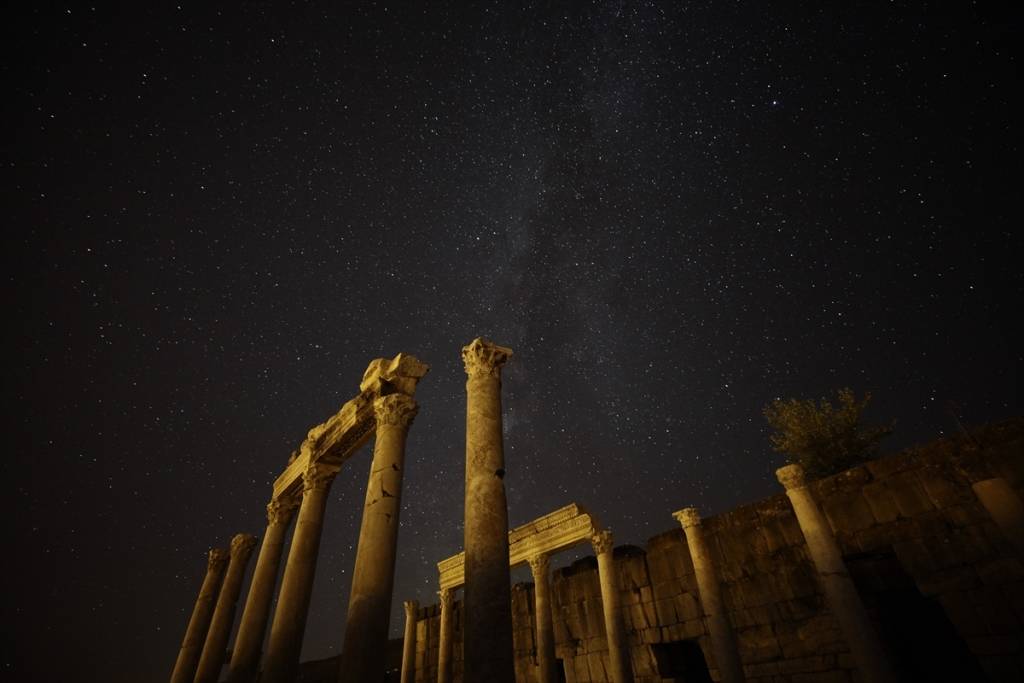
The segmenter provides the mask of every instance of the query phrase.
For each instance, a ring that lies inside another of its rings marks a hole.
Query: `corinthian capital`
[[[781,468],[776,471],[776,477],[786,490],[801,488],[806,486],[806,480],[803,468],[797,464],[790,464]]]
[[[327,489],[339,470],[337,466],[328,465],[321,463],[310,463],[303,473],[303,493],[307,493],[313,491]]]
[[[499,346],[483,338],[476,338],[468,345],[462,348],[462,358],[464,362],[466,372],[470,379],[485,377],[499,378],[501,368],[512,355],[512,350],[508,348]]]
[[[438,591],[441,606],[443,610],[451,610],[453,603],[453,590],[450,588],[443,588]]]
[[[248,534],[238,534],[232,538],[230,546],[230,553],[232,557],[236,557],[247,558],[252,551],[256,543],[255,536]]]
[[[385,396],[379,397],[374,400],[374,411],[377,425],[392,425],[409,428],[418,412],[418,405],[414,399],[404,394],[392,394]]]
[[[280,498],[276,498],[270,501],[267,506],[267,516],[268,524],[272,525],[277,524],[287,524],[291,518],[300,501],[296,498],[291,496]]]
[[[700,515],[695,507],[688,507],[673,513],[673,517],[678,521],[684,529],[699,525],[701,521]]]
[[[614,542],[611,530],[602,530],[594,533],[591,537],[591,542],[595,552],[599,555],[612,551],[614,547]]]
[[[419,605],[418,601],[414,600],[408,600],[403,603],[407,619],[415,619],[417,615],[419,609]]]
[[[227,551],[219,548],[210,549],[208,556],[208,571],[215,571],[222,570],[226,565],[229,559],[229,555]]]
[[[547,574],[550,564],[549,554],[542,553],[528,558],[528,562],[531,569],[532,573],[535,578]]]

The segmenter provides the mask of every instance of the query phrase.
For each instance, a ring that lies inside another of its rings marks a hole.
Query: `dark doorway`
[[[658,672],[662,679],[678,683],[713,683],[710,675],[704,655],[697,641],[693,640],[683,640],[666,643],[655,644],[651,646]]]
[[[907,682],[948,680],[953,681],[990,681],[987,677],[939,603],[922,595],[893,552],[887,552],[846,556],[844,560],[882,641],[898,679]]]
[[[556,659],[556,674],[558,683],[567,683],[567,679],[563,660],[559,658],[560,659]]]

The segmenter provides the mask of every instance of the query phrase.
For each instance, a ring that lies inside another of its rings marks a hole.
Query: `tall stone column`
[[[385,663],[379,653],[386,651],[397,546],[406,436],[418,409],[415,399],[403,394],[389,394],[375,399],[376,435],[374,453],[366,495],[350,594],[344,639],[339,665],[339,680],[343,683],[359,683],[382,680],[385,672]]]
[[[233,537],[230,546],[230,559],[200,660],[195,678],[195,683],[217,683],[223,666],[238,599],[246,567],[257,539],[250,534],[239,534]]]
[[[612,534],[609,530],[603,530],[595,533],[590,540],[597,556],[599,577],[611,672],[613,683],[634,683],[628,643],[622,618],[613,554],[614,546]]]
[[[207,570],[187,628],[186,633],[171,676],[171,683],[192,683],[211,621],[229,557],[228,552],[222,549],[210,549],[208,557]]]
[[[231,658],[228,679],[229,683],[250,683],[255,680],[268,621],[284,543],[284,536],[298,504],[298,499],[273,499],[267,506],[267,526],[254,571],[247,599],[244,607]]]
[[[540,554],[528,559],[533,576],[535,587],[534,591],[535,603],[537,658],[539,679],[540,683],[557,683],[558,679],[557,675],[550,593],[549,558],[548,554]]]
[[[292,541],[273,620],[260,683],[292,683],[297,673],[307,615],[315,572],[329,487],[340,467],[321,463],[310,463],[303,475],[303,493]]]
[[[403,642],[403,652],[400,679],[400,683],[414,683],[415,675],[416,633],[417,617],[420,604],[414,600],[404,602],[405,615],[406,619]]]
[[[440,623],[437,683],[452,683],[453,669],[452,665],[453,651],[453,605],[454,601],[453,588],[442,588],[439,592],[441,610]]]
[[[825,597],[840,626],[862,679],[874,683],[891,683],[896,681],[879,640],[845,564],[830,525],[807,487],[803,468],[792,463],[777,470],[775,475],[785,488],[806,541],[809,553],[816,567]]]
[[[972,488],[982,505],[988,512],[1002,532],[1021,554],[1024,555],[1024,504],[1005,478],[1000,477],[994,477],[972,483]]]
[[[741,683],[745,681],[742,663],[738,651],[737,642],[722,599],[720,581],[702,530],[700,517],[696,509],[691,507],[672,513],[684,530],[694,567],[702,607],[707,620],[720,679],[724,683]]]
[[[465,556],[464,617],[464,680],[468,683],[514,683],[514,666],[509,558],[507,502],[503,479],[505,475],[501,403],[501,368],[511,355],[511,350],[478,338],[461,350],[467,376],[467,402],[464,547]]]

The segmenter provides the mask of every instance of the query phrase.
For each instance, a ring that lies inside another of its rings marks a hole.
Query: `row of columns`
[[[591,542],[598,560],[598,568],[602,597],[602,604],[612,679],[613,683],[632,683],[633,677],[628,644],[620,604],[613,555],[614,549],[613,536],[609,530],[594,532]],[[550,587],[550,557],[544,552],[528,559],[535,585],[534,592],[536,627],[536,656],[540,683],[556,683],[559,679],[557,671]],[[454,588],[447,587],[440,590],[440,622],[437,683],[452,683],[452,665]],[[418,617],[418,603],[407,601],[404,652],[401,677],[403,683],[413,681],[415,642],[415,623]],[[464,633],[474,633],[474,638],[466,638],[465,645],[476,639],[476,634],[464,626]]]
[[[229,683],[253,683],[259,671],[262,642],[270,621],[270,633],[262,663],[261,683],[291,683],[296,677],[311,596],[330,486],[341,467],[314,461],[303,472],[301,497],[272,500],[267,507],[267,527],[243,610],[227,677]],[[377,430],[357,553],[339,676],[339,681],[367,681],[383,675],[383,660],[379,657],[386,647],[396,551],[406,435],[419,407],[410,396],[394,393],[373,400]],[[210,552],[207,572],[171,677],[171,683],[216,683],[222,669],[245,567],[257,539],[243,534],[233,538],[230,553],[217,549]],[[269,616],[287,530],[297,508],[297,518],[272,621]]]
[[[776,476],[785,489],[804,537],[830,611],[834,614],[849,647],[855,664],[865,679],[882,683],[896,680],[877,635],[847,569],[831,527],[810,491],[802,468],[796,464],[778,469]],[[691,507],[672,513],[684,531],[694,568],[698,591],[720,679],[724,683],[744,683],[745,677],[736,637],[729,620],[722,594],[719,576],[696,509]],[[592,543],[597,556],[612,679],[616,683],[633,680],[627,640],[624,633],[613,566],[613,545],[610,531],[600,531],[593,536]],[[535,619],[538,678],[541,683],[553,683],[558,680],[553,631],[550,592],[549,555],[541,554],[528,559],[534,581]],[[973,483],[972,490],[1012,545],[1024,553],[1024,504],[1004,478],[986,478]],[[440,592],[441,616],[437,682],[452,682],[452,623],[453,589],[444,587]],[[412,683],[414,674],[415,632],[419,603],[407,602],[404,651],[401,682]]]

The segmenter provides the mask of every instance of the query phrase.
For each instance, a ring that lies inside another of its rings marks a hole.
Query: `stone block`
[[[865,500],[875,520],[879,523],[887,523],[896,519],[899,515],[899,510],[885,482],[874,482],[864,487],[862,492]]]
[[[960,566],[929,573],[926,577],[914,577],[921,594],[927,597],[943,595],[950,592],[964,591],[973,589],[979,586],[980,582],[974,570],[968,566]]]
[[[675,596],[674,601],[675,612],[678,618],[684,621],[702,617],[702,611],[701,606],[693,594],[688,593],[684,593],[679,595]]]
[[[887,483],[892,496],[902,516],[912,518],[934,509],[936,509],[915,476],[911,473],[904,473],[890,478]]]
[[[681,621],[675,611],[674,597],[655,601],[655,610],[658,624],[665,626],[675,624]]]
[[[971,491],[960,478],[947,468],[933,465],[923,468],[917,472],[917,476],[926,493],[936,508],[942,509],[960,504],[971,499]]]
[[[900,472],[904,471],[912,467],[913,463],[912,459],[906,455],[902,454],[871,460],[863,464],[874,480],[885,480]]]
[[[871,508],[859,491],[854,492],[837,494],[821,500],[821,506],[832,528],[837,535],[851,534],[875,525],[875,518]]]
[[[743,661],[760,662],[777,659],[782,653],[778,637],[770,625],[762,625],[741,629],[737,629],[736,634],[740,655]]]

